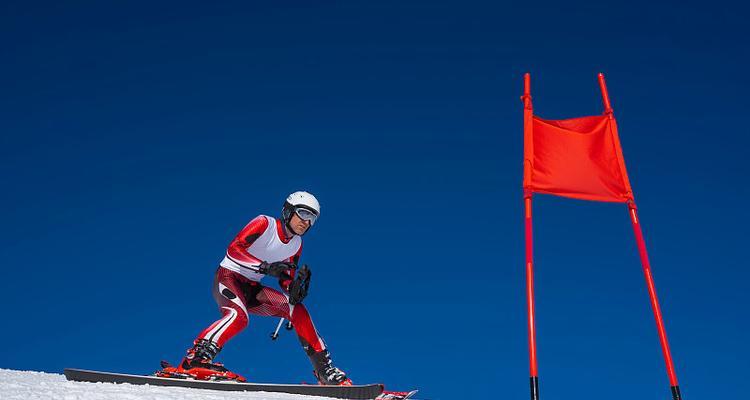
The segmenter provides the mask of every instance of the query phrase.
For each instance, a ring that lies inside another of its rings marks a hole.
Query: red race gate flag
[[[634,199],[627,175],[618,137],[616,123],[610,110],[605,115],[591,116],[562,120],[545,120],[533,114],[531,103],[529,82],[527,80],[523,97],[525,106],[524,147],[524,188],[533,192],[550,194],[586,200],[617,202],[628,202]]]

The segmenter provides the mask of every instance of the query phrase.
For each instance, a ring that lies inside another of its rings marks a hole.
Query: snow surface
[[[323,400],[328,399],[323,397],[261,392],[232,392],[173,387],[104,383],[68,382],[63,374],[57,374],[29,371],[20,371],[4,369],[0,369],[0,400],[46,400],[50,399],[61,400],[168,400]]]

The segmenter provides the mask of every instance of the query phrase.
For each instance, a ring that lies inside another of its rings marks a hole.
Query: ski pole
[[[278,338],[280,329],[285,319],[283,318],[281,318],[274,332],[269,336],[272,338],[270,339],[275,341]]]
[[[285,318],[281,318],[274,332],[270,335],[271,339],[275,341],[278,338],[280,329],[284,322]],[[293,325],[291,320],[289,320],[285,326],[286,330],[291,330],[293,329]],[[294,305],[290,304],[290,308],[289,315],[291,316],[293,313],[294,309]],[[288,297],[287,295],[287,299],[288,301]]]

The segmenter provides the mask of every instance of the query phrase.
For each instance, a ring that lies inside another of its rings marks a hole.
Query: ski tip
[[[419,390],[406,391],[402,392],[396,391],[389,391],[385,390],[381,395],[376,398],[376,400],[404,400],[412,398]]]

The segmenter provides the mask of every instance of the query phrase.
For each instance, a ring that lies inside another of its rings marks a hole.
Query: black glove
[[[303,265],[297,272],[294,280],[290,284],[288,289],[289,293],[289,303],[292,305],[300,304],[307,295],[310,283],[311,271],[307,265]]]
[[[265,274],[270,276],[277,277],[283,280],[293,279],[292,278],[288,271],[293,270],[297,268],[294,263],[284,262],[283,261],[270,263],[270,264],[264,261],[258,266],[258,273]]]

